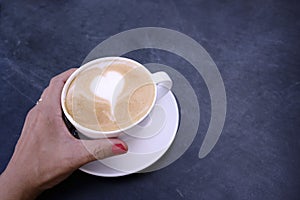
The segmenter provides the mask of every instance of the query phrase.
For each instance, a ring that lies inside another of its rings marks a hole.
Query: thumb
[[[117,155],[126,153],[128,151],[128,147],[126,143],[125,142],[121,140],[116,138],[110,139],[104,138],[106,139],[90,140],[80,140],[82,144],[82,148],[78,151],[81,151],[80,154],[82,156],[81,163],[83,165],[87,163],[98,159],[98,160]]]

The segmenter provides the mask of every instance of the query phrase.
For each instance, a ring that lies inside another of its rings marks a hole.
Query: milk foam
[[[92,130],[107,131],[117,130],[123,127],[127,127],[145,115],[151,106],[155,95],[155,86],[152,82],[151,77],[147,74],[143,68],[138,67],[125,63],[109,63],[109,66],[105,65],[102,67],[97,66],[83,71],[74,79],[69,87],[66,97],[66,107],[68,112],[76,122]]]
[[[114,100],[114,98],[118,97],[124,86],[124,83],[123,76],[119,73],[115,71],[109,71],[101,75],[95,77],[92,81],[90,87],[91,92],[97,96],[97,97],[102,98],[109,101],[111,105],[113,104]]]

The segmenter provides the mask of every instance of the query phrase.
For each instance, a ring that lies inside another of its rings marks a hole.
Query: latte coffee
[[[122,60],[116,60],[112,59],[95,63],[87,68],[79,72],[67,89],[67,92],[65,98],[65,104],[66,110],[73,120],[82,126],[92,130],[104,132],[119,130],[121,130],[135,123],[145,117],[153,105],[155,100],[155,84],[152,79],[150,73],[144,68],[134,62]]]

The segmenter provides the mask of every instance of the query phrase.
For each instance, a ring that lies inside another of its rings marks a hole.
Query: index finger
[[[57,79],[58,81],[62,81],[64,84],[67,80],[76,69],[77,71],[77,68],[72,68],[68,70],[59,74],[52,78],[54,80],[55,78],[55,80]]]
[[[77,68],[72,68],[52,78],[49,85],[44,91],[41,97],[44,103],[48,106],[54,108],[56,108],[60,110],[60,99],[62,90],[64,85],[67,80],[76,69]]]

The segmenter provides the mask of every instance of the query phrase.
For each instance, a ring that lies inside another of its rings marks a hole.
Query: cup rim
[[[104,135],[107,136],[114,134],[123,132],[135,126],[145,119],[149,114],[153,108],[154,107],[157,96],[157,86],[153,80],[151,74],[152,76],[152,74],[145,66],[134,60],[127,58],[114,56],[116,57],[104,57],[95,59],[88,62],[84,64],[75,70],[67,80],[64,85],[61,94],[61,105],[63,112],[63,113],[71,123],[76,129],[79,129],[79,132],[89,137],[99,137]],[[100,62],[104,62],[108,60],[117,60],[130,62],[145,69],[145,70],[151,78],[152,82],[154,86],[154,97],[151,105],[145,115],[138,120],[134,123],[124,128],[119,129],[111,131],[100,131],[91,129],[84,126],[75,121],[73,118],[67,111],[65,103],[66,95],[69,87],[73,80],[76,78],[79,73],[88,68]]]

